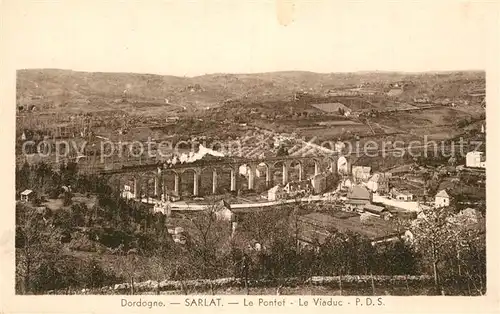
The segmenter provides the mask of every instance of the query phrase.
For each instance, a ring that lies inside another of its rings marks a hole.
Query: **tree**
[[[16,187],[20,188],[22,190],[30,187],[33,186],[33,182],[31,172],[32,174],[30,165],[26,162],[25,161],[21,167],[22,168],[16,167]]]
[[[72,205],[73,201],[72,200],[72,193],[70,192],[65,192],[64,195],[63,200],[63,204],[64,206],[68,206]]]
[[[41,189],[43,189],[47,187],[50,187],[50,183],[52,180],[53,172],[51,168],[48,164],[41,162],[35,166],[35,170],[36,182],[37,186]]]
[[[156,251],[151,258],[151,265],[148,270],[148,276],[158,282],[157,290],[157,294],[159,294],[159,285],[160,281],[164,280],[170,277],[176,266],[172,264],[171,260],[168,259],[168,253],[173,253],[168,250],[161,247]]]
[[[130,293],[132,296],[135,292],[135,283],[139,272],[143,269],[144,263],[140,263],[140,257],[136,251],[126,252],[122,245],[118,250],[118,255],[121,256],[117,259],[118,263],[117,268],[117,272],[128,282],[130,289]]]
[[[46,270],[48,267],[52,267],[55,262],[59,259],[60,253],[60,235],[57,229],[47,223],[37,211],[29,207],[18,204],[16,208],[16,274],[22,280],[22,287],[19,287],[24,294],[35,292],[35,284],[34,279],[37,272]]]
[[[73,204],[70,208],[71,222],[71,226],[75,226],[80,227],[85,225],[85,213],[87,209],[85,205],[86,204],[76,203],[78,204]]]
[[[283,145],[281,145],[278,150],[277,152],[277,156],[286,156],[290,153],[288,153],[288,149]]]
[[[206,209],[191,219],[191,222],[194,228],[187,241],[187,246],[193,260],[191,264],[200,266],[200,274],[202,278],[213,278],[227,271],[227,264],[230,251],[231,231],[229,223],[217,220],[215,213],[219,205],[212,200]]]
[[[455,246],[455,242],[460,231],[450,221],[451,214],[450,209],[446,208],[435,208],[423,209],[420,214],[421,217],[412,222],[410,230],[413,236],[415,248],[424,258],[431,265],[434,278],[435,287],[440,287],[440,267],[446,252]]]

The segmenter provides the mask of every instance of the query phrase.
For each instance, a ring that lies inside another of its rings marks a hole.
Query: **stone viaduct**
[[[293,165],[298,166],[298,180],[302,180],[313,174],[305,174],[305,163],[314,163],[314,176],[324,171],[349,172],[350,163],[348,158],[336,155],[324,156],[303,157],[285,156],[260,159],[249,159],[228,157],[212,160],[201,160],[190,163],[179,163],[174,165],[165,163],[131,166],[123,166],[118,169],[100,171],[100,174],[109,177],[111,181],[115,181],[120,187],[124,177],[132,177],[131,192],[137,199],[143,195],[152,196],[166,195],[166,176],[173,176],[173,193],[181,196],[181,177],[184,173],[191,172],[193,176],[192,196],[200,196],[201,172],[209,170],[212,174],[212,193],[215,194],[219,185],[219,176],[223,170],[230,171],[230,191],[237,191],[240,185],[239,170],[242,165],[247,167],[247,187],[250,191],[255,188],[256,171],[258,166],[265,168],[265,179],[267,189],[273,185],[272,171],[281,168],[282,172],[282,184],[286,185],[289,181],[289,170]],[[150,181],[154,181],[154,186],[151,192]]]

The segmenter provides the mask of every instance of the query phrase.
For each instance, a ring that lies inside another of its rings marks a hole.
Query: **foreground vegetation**
[[[35,166],[24,165],[16,170],[16,184],[18,191],[30,187],[39,192],[39,196],[31,204],[21,203],[16,204],[16,292],[42,294],[52,290],[95,288],[126,282],[128,293],[136,293],[135,283],[147,280],[176,280],[182,282],[192,279],[238,278],[246,288],[254,281],[269,280],[283,287],[291,276],[303,282],[313,276],[385,275],[408,275],[429,274],[433,278],[431,287],[453,287],[453,293],[484,293],[486,284],[485,265],[485,236],[474,229],[460,230],[446,222],[450,214],[445,210],[429,214],[424,223],[409,227],[415,235],[415,243],[396,242],[374,248],[368,240],[356,234],[344,234],[332,230],[332,236],[316,250],[298,249],[296,243],[295,217],[312,209],[307,207],[285,206],[276,210],[248,214],[241,223],[236,234],[232,237],[229,223],[216,220],[211,210],[184,217],[187,234],[186,245],[174,243],[167,227],[180,219],[151,213],[143,204],[124,200],[108,186],[103,178],[79,175],[75,164],[64,165],[55,172],[42,163]],[[38,206],[44,202],[44,196],[63,199],[64,207],[54,211]],[[97,196],[97,202],[91,206],[73,201],[72,193]],[[72,192],[65,191],[60,186],[72,186]],[[261,244],[260,251],[255,248],[255,243]]]

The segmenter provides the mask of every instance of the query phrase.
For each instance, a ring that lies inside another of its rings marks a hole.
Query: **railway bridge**
[[[332,155],[300,157],[294,156],[283,156],[260,159],[250,159],[235,157],[215,157],[208,160],[204,159],[189,163],[179,163],[175,164],[161,163],[144,165],[126,166],[110,170],[102,170],[98,173],[107,177],[121,188],[124,179],[130,183],[130,193],[135,199],[144,196],[159,196],[168,194],[166,180],[173,177],[173,189],[169,190],[179,197],[185,191],[181,191],[181,177],[187,173],[192,173],[193,181],[191,195],[200,197],[201,177],[202,173],[211,172],[211,194],[217,194],[220,176],[223,171],[230,172],[230,191],[237,191],[241,184],[240,170],[243,165],[246,170],[246,186],[250,191],[255,189],[256,174],[259,168],[259,173],[265,172],[265,182],[266,188],[273,186],[273,171],[281,170],[281,182],[284,186],[290,181],[289,174],[291,167],[298,168],[298,180],[302,180],[325,171],[334,171],[348,174],[350,167],[350,161],[344,156]],[[314,173],[306,173],[306,164],[314,165]]]

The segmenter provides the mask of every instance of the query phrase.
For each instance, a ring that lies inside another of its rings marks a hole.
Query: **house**
[[[389,192],[389,175],[382,173],[375,173],[375,174],[371,176],[366,185],[368,189],[374,193],[385,194]]]
[[[313,188],[310,180],[303,180],[299,181],[295,181],[289,182],[285,185],[284,190],[288,195],[290,197],[304,196],[311,193],[313,190]]]
[[[456,226],[455,227],[467,230],[473,230],[481,234],[485,234],[486,230],[486,219],[479,210],[472,208],[467,208],[448,218],[448,222]]]
[[[486,166],[485,154],[483,152],[475,151],[471,151],[466,154],[466,167],[477,168],[485,168]]]
[[[64,185],[60,188],[62,189],[64,193],[71,193],[72,191],[71,186],[66,186]]]
[[[286,198],[287,194],[283,188],[284,187],[280,184],[277,185],[268,190],[268,195],[267,197],[269,201],[275,201]]]
[[[34,191],[30,190],[31,189],[27,189],[22,192],[21,191],[20,197],[21,195],[21,201],[25,202],[29,202],[35,198],[35,195]]]
[[[372,194],[368,189],[363,186],[354,186],[349,190],[347,194],[346,209],[350,211],[358,210],[362,210],[364,206],[371,203],[372,199]]]
[[[344,175],[349,173],[350,169],[350,165],[346,158],[344,156],[340,156],[338,159],[337,164],[337,172]]]
[[[217,220],[230,221],[234,221],[236,216],[235,215],[231,210],[230,204],[225,201],[226,200],[221,200],[216,206],[214,212],[215,216]]]
[[[311,183],[315,194],[319,194],[325,192],[327,187],[326,180],[326,174],[325,173],[321,173],[316,175],[311,178]]]
[[[416,103],[420,103],[427,104],[431,102],[430,98],[426,96],[419,98],[413,98],[413,102]]]
[[[168,217],[171,215],[171,209],[170,202],[168,201],[163,200],[159,201],[156,201],[154,204],[153,208],[153,212],[158,212],[163,214]]]
[[[361,166],[353,166],[352,169],[352,175],[355,181],[358,182],[365,182],[369,180],[371,172],[371,167]]]
[[[121,194],[122,198],[127,199],[131,199],[135,198],[135,194],[131,192],[131,186],[127,185],[124,185],[124,188]]]
[[[394,188],[391,191],[391,197],[399,201],[413,201],[414,197],[415,196],[411,193],[407,191],[400,191]]]
[[[477,224],[483,217],[481,213],[476,209],[470,208],[466,208],[461,211],[452,217],[452,222],[462,223],[466,225],[468,225]]]
[[[357,185],[358,186],[354,186],[348,191],[347,198],[351,200],[359,200],[368,203],[370,203],[372,199],[371,193],[368,189],[363,186]]]
[[[346,179],[342,181],[340,185],[341,189],[347,189],[347,190],[351,189],[354,185],[354,184],[351,179],[347,178]]]
[[[450,197],[446,190],[442,190],[438,192],[435,197],[435,207],[446,207],[450,205]]]
[[[323,172],[312,177],[311,179],[311,183],[313,188],[313,192],[316,194],[320,194],[325,192],[334,188],[334,187],[337,183],[336,176],[331,172]]]
[[[187,237],[183,227],[176,227],[173,229],[168,229],[168,232],[171,236],[174,241],[174,243],[185,244],[186,244],[187,240]]]
[[[335,152],[339,152],[339,153],[343,151],[344,150],[346,146],[345,143],[339,140],[335,142],[334,146],[334,150]]]
[[[394,216],[384,207],[371,204],[366,204],[363,208],[363,212],[372,215],[383,218],[383,219],[387,220],[391,217]]]

